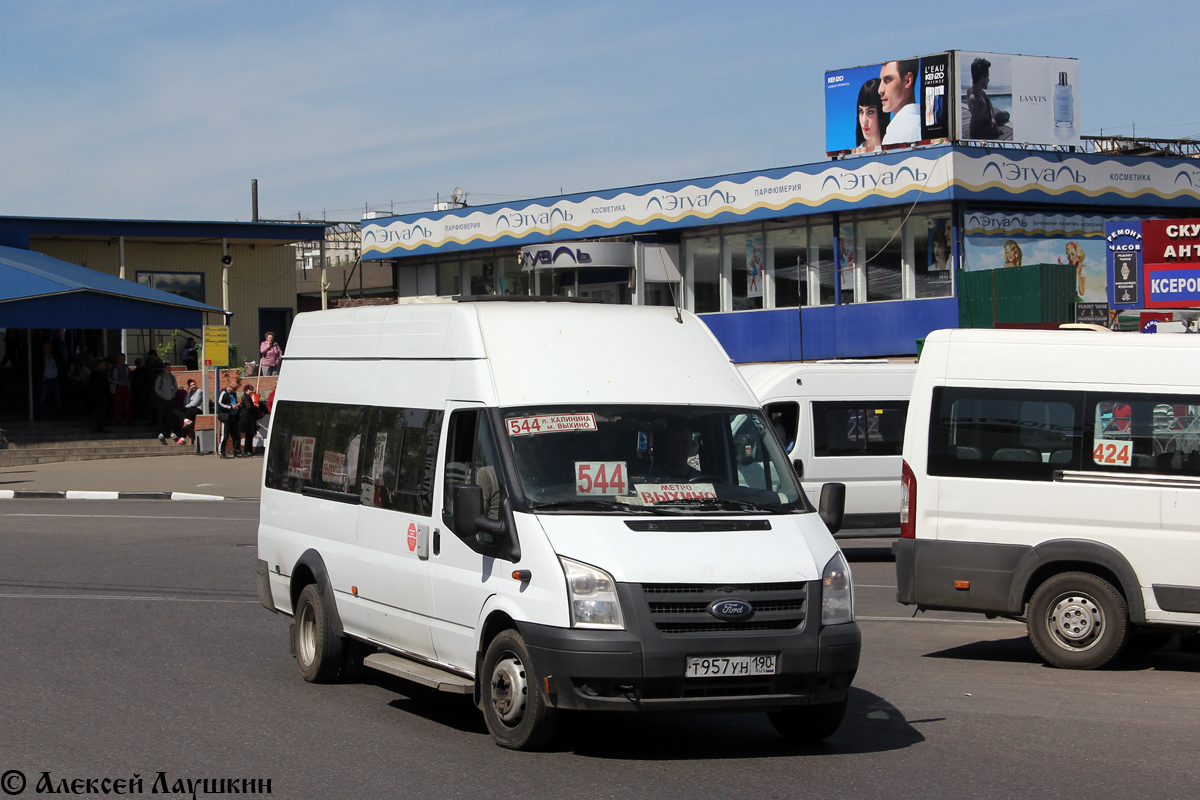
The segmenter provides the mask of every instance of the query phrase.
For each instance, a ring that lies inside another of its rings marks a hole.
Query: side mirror
[[[836,534],[841,528],[843,523],[845,506],[845,485],[841,483],[825,483],[822,488],[819,503],[819,516],[829,530],[831,534]]]
[[[513,516],[510,502],[505,495],[501,501],[500,520],[495,520],[483,515],[483,490],[479,485],[465,484],[454,487],[454,511],[453,520],[455,533],[465,541],[469,542],[473,549],[486,556],[503,558],[515,562],[520,560],[520,551],[516,536],[515,520]]]
[[[792,463],[797,476],[802,479],[804,474],[804,465],[802,459],[794,459]]]

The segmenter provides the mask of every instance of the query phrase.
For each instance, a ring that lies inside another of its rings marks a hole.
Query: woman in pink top
[[[275,341],[273,332],[268,331],[265,335],[265,341],[260,344],[260,358],[261,374],[267,376],[278,376],[283,355],[283,351],[279,344]]]

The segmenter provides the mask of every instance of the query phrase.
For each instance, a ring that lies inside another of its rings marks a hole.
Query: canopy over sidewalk
[[[153,329],[198,328],[202,326],[205,313],[226,314],[222,309],[31,251],[0,246],[0,328],[44,328],[108,329],[139,328]]]

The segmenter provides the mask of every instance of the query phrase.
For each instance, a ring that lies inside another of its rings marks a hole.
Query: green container
[[[1076,270],[1071,264],[1039,264],[973,272],[959,272],[958,277],[958,291],[961,328],[992,328],[998,323],[1062,323],[1074,321],[1074,305],[1076,298]]]
[[[916,354],[918,361],[920,357],[925,343],[925,338],[919,338],[915,340],[916,342]]]

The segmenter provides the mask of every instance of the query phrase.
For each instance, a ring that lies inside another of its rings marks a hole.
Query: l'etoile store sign
[[[1151,220],[1107,222],[1107,231],[1110,308],[1200,308],[1200,219],[1172,220]]]

